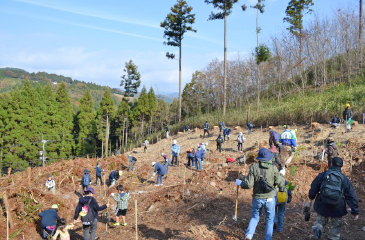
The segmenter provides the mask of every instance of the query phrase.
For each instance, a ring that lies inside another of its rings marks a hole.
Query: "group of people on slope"
[[[273,164],[273,155],[267,148],[260,149],[257,157],[258,163],[253,164],[250,168],[249,174],[241,179],[236,179],[236,184],[244,189],[248,189],[253,188],[251,218],[245,236],[245,240],[252,240],[263,209],[265,212],[265,223],[266,223],[264,240],[272,240],[273,232],[275,228],[278,233],[282,233],[284,229],[283,222],[286,204],[291,202],[291,193],[286,185],[285,176],[285,168],[279,171]],[[341,227],[343,222],[342,217],[347,214],[346,203],[350,208],[355,221],[358,219],[359,210],[358,201],[353,187],[350,181],[341,171],[343,164],[343,160],[338,157],[331,158],[331,165],[328,171],[322,172],[313,180],[308,196],[310,200],[315,200],[314,206],[314,210],[317,214],[317,218],[312,228],[315,239],[320,239],[322,235],[324,226],[331,220],[331,224],[328,234],[328,239],[335,240],[339,240]]]

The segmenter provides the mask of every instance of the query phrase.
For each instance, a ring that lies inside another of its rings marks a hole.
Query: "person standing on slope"
[[[296,150],[297,145],[296,144],[296,140],[294,136],[290,130],[290,126],[286,124],[285,128],[286,128],[282,134],[281,133],[280,142],[282,143],[282,147],[281,148],[280,153],[283,154],[288,151],[289,157],[286,159],[285,164],[286,169],[294,156],[293,152],[297,151]]]
[[[264,240],[271,240],[272,238],[275,215],[276,191],[274,186],[278,186],[279,190],[284,192],[285,184],[285,180],[276,167],[272,165],[272,161],[273,155],[267,148],[261,148],[256,159],[260,161],[252,165],[248,174],[244,180],[236,179],[236,185],[244,189],[248,189],[253,188],[251,218],[249,225],[246,231],[245,240],[252,240],[263,209],[265,210],[265,221],[266,223]]]
[[[328,234],[328,239],[335,240],[339,240],[342,223],[343,222],[342,217],[347,214],[346,203],[350,208],[354,220],[358,220],[359,210],[358,201],[353,187],[350,181],[341,171],[343,164],[343,160],[338,157],[332,158],[332,165],[329,170],[319,174],[312,182],[309,192],[309,200],[315,200],[314,206],[314,210],[317,214],[317,218],[312,228],[315,239],[320,239],[322,235],[324,226],[331,220],[331,222]]]
[[[207,133],[209,138],[210,134],[209,133],[209,125],[207,121],[206,120],[204,125],[203,129],[204,127],[204,132],[203,137],[205,137],[205,133]]]
[[[180,151],[180,146],[178,145],[176,140],[174,140],[172,146],[171,145],[172,155],[172,160],[171,165],[176,167],[178,164],[178,158]]]
[[[245,139],[242,132],[240,132],[237,138],[238,147],[238,151],[241,152],[243,152],[243,144],[245,140]]]
[[[350,108],[350,103],[349,105],[347,102],[346,107],[343,113],[343,119],[346,132],[350,132],[351,128],[351,125],[347,123],[352,120],[353,114],[351,109]]]

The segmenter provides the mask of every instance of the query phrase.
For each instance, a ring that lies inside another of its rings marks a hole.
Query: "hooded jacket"
[[[81,211],[83,206],[87,204],[91,197],[92,199],[89,205],[90,207],[89,212],[90,210],[94,217],[94,219],[98,219],[98,211],[101,211],[107,208],[106,204],[99,206],[96,200],[96,199],[91,196],[87,196],[79,198],[79,201],[75,211],[74,218],[76,221],[79,216],[80,211]]]
[[[249,189],[253,187],[253,198],[261,199],[265,199],[272,198],[276,196],[276,191],[274,190],[268,193],[263,193],[260,188],[259,184],[260,180],[260,166],[263,170],[263,174],[265,179],[269,185],[274,186],[278,185],[279,189],[284,189],[285,185],[285,178],[279,174],[277,167],[273,166],[270,161],[261,161],[260,159],[259,163],[256,163],[251,166],[249,173],[246,178],[242,181],[241,186],[244,189]]]
[[[172,156],[178,156],[180,152],[180,146],[177,144],[173,144],[171,147],[172,152]]]
[[[41,217],[41,226],[44,228],[48,226],[55,226],[57,225],[57,221],[61,221],[60,217],[58,215],[57,211],[53,209],[49,209],[44,211],[39,214],[39,217]]]
[[[309,197],[311,200],[315,200],[314,206],[314,210],[320,215],[326,217],[341,217],[347,214],[346,203],[351,209],[351,214],[355,215],[359,215],[359,209],[357,197],[355,193],[354,189],[349,179],[343,174],[343,198],[340,204],[336,206],[330,205],[323,203],[319,197],[321,184],[324,180],[327,175],[328,171],[319,174],[313,181],[310,188],[309,193]],[[329,171],[337,171],[341,172],[341,168],[332,166]]]
[[[269,141],[269,146],[271,147],[273,145],[277,146],[277,145],[280,141],[281,136],[280,135],[278,132],[274,131],[273,130],[270,134]]]
[[[101,177],[102,170],[100,166],[101,165],[97,165],[96,167],[96,171],[94,172],[96,172],[96,176],[99,177]]]
[[[204,159],[205,155],[205,151],[201,149],[200,150],[199,149],[195,155],[195,157],[200,159]]]
[[[116,180],[120,179],[119,178],[119,174],[117,174],[117,170],[115,170],[110,173],[109,178],[111,181]]]

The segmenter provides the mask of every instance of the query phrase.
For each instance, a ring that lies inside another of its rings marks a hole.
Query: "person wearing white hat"
[[[167,173],[166,170],[165,166],[162,165],[162,164],[154,162],[152,162],[151,166],[154,167],[154,171],[152,176],[151,178],[153,179],[157,172],[157,178],[155,186],[162,186],[163,184],[163,176]]]
[[[171,165],[173,166],[177,166],[178,164],[178,158],[180,151],[180,146],[178,145],[176,140],[174,140],[172,146],[171,145],[172,155],[172,160]]]

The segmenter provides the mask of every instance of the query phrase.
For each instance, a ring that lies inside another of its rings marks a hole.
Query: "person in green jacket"
[[[272,163],[273,154],[267,148],[261,148],[256,159],[260,161],[252,165],[248,174],[243,181],[239,179],[236,179],[236,184],[244,189],[248,189],[253,188],[252,210],[251,212],[252,216],[246,232],[245,240],[250,240],[252,239],[259,220],[263,207],[265,211],[266,222],[265,235],[264,240],[271,240],[272,238],[275,215],[275,208],[276,200],[275,202],[276,192],[274,186],[278,186],[281,191],[283,191],[285,187],[285,178],[279,174],[277,167],[273,166]],[[266,187],[263,186],[265,181]]]

